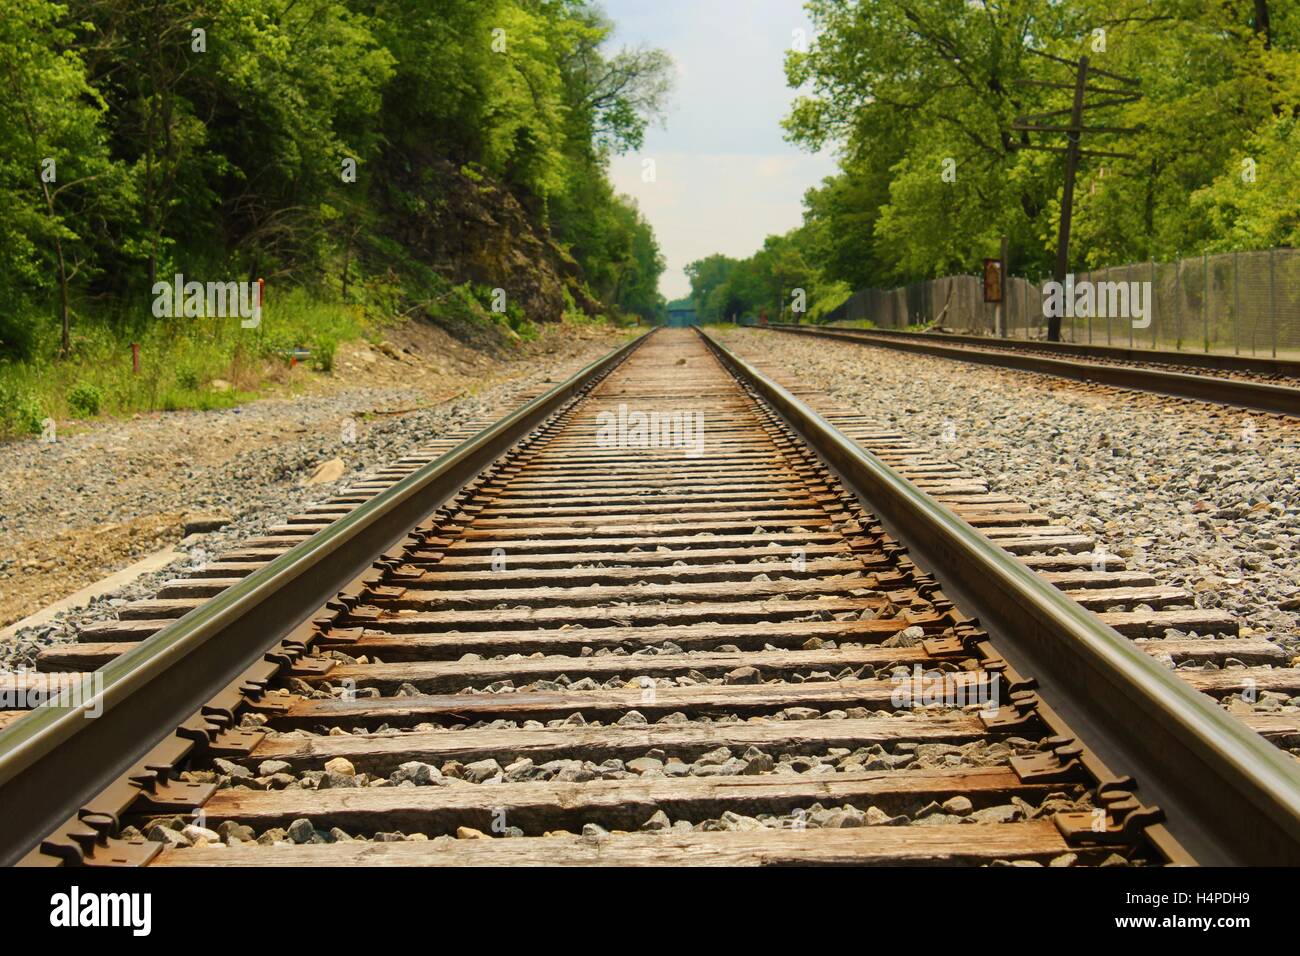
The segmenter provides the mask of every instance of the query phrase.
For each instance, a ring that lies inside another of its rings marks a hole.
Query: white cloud
[[[617,189],[635,197],[652,226],[669,265],[661,281],[661,292],[670,299],[684,295],[690,287],[681,270],[689,262],[715,252],[740,257],[751,255],[769,234],[785,232],[802,222],[802,194],[835,170],[830,155],[809,155],[784,141],[780,124],[794,95],[785,85],[783,61],[795,29],[812,30],[800,0],[658,0],[654,5],[638,0],[607,0],[603,5],[618,27],[612,46],[643,43],[667,49],[677,63],[677,88],[663,129],[652,128],[641,153],[614,159],[610,173]],[[642,157],[655,158],[657,182],[641,181]]]
[[[641,155],[624,156],[612,162],[610,173],[616,189],[635,198],[644,215],[652,223],[669,267],[661,280],[661,291],[669,300],[689,293],[689,283],[682,270],[687,263],[716,252],[740,258],[752,254],[769,234],[785,232],[801,223],[803,191],[835,171],[830,156],[672,153],[655,153],[656,182],[641,181]]]

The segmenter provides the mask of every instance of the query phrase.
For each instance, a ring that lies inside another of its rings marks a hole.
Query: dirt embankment
[[[507,350],[471,347],[430,324],[409,322],[389,330],[381,343],[353,342],[340,345],[333,374],[325,375],[300,366],[290,369],[274,395],[233,409],[144,414],[127,419],[97,421],[60,433],[57,444],[30,440],[6,444],[0,460],[0,628],[181,539],[186,515],[219,512],[235,521],[256,514],[282,518],[299,500],[328,497],[332,484],[303,489],[303,481],[323,462],[341,458],[345,469],[340,481],[490,410],[519,391],[562,378],[627,337],[603,325],[546,325],[538,340]]]

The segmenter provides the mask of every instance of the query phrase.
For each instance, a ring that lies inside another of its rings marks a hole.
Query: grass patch
[[[239,318],[194,318],[152,319],[134,330],[83,319],[74,328],[73,354],[67,359],[58,358],[58,332],[48,320],[30,318],[28,326],[37,330],[30,360],[0,360],[0,438],[40,434],[42,420],[92,417],[101,414],[120,416],[141,412],[226,408],[247,400],[281,376],[298,348],[311,350],[310,365],[325,373],[332,370],[337,343],[362,336],[370,326],[362,307],[321,300],[305,290],[286,290],[275,300],[270,293],[258,328],[242,328]],[[133,371],[132,343],[139,344],[139,371]]]

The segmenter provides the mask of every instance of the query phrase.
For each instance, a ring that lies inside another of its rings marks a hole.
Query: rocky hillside
[[[408,254],[454,284],[468,283],[486,289],[505,289],[507,302],[518,306],[529,319],[536,322],[556,321],[572,304],[593,317],[605,311],[588,289],[580,265],[556,242],[538,214],[531,214],[508,189],[481,170],[433,157],[420,167],[418,175],[399,175],[397,185],[389,199],[387,220],[392,237],[403,245]]]

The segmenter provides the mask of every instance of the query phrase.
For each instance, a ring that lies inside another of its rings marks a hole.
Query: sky
[[[633,197],[652,226],[668,266],[660,281],[660,292],[670,300],[687,295],[690,286],[682,269],[687,263],[716,252],[743,259],[758,249],[767,235],[785,232],[801,223],[803,193],[836,170],[830,151],[815,155],[784,141],[780,124],[795,94],[785,86],[783,54],[796,40],[796,29],[811,38],[811,25],[799,0],[605,0],[601,4],[616,26],[611,47],[643,45],[665,49],[676,61],[676,81],[663,126],[651,127],[641,150],[612,158],[610,172],[616,189]],[[653,160],[653,181],[646,181],[650,169],[646,161]]]

